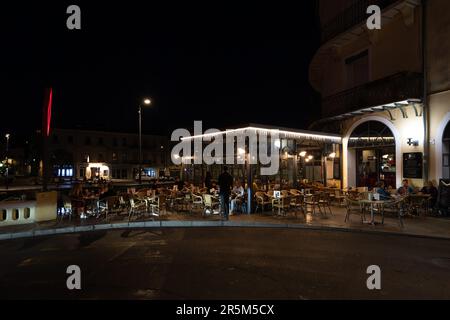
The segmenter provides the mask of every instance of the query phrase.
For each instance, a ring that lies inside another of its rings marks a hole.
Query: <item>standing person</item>
[[[229,200],[231,188],[233,184],[233,180],[232,176],[228,173],[228,167],[224,165],[224,172],[220,175],[218,180],[219,190],[223,215],[224,219],[227,220],[229,219]]]

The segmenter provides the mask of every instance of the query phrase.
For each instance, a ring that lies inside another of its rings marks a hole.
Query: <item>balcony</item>
[[[365,84],[322,99],[322,113],[324,117],[331,117],[359,110],[365,108],[380,106],[394,102],[412,99],[422,99],[423,83],[422,75],[418,73],[407,72],[403,72],[388,77]]]
[[[370,5],[378,5],[382,10],[399,1],[400,0],[356,0],[352,5],[339,14],[333,19],[328,23],[322,27],[322,44],[330,40],[358,24],[363,22],[370,16],[366,13],[367,9]]]

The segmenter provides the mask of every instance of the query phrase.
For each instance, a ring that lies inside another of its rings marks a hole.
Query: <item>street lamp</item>
[[[9,171],[8,159],[9,145],[10,134],[8,132],[5,136],[6,140],[6,180],[5,185],[6,183],[6,189],[8,189],[8,185]]]
[[[139,184],[142,184],[142,137],[142,104],[139,104],[138,112],[139,116]],[[143,101],[143,103],[146,107],[147,106],[151,105],[151,101],[149,98],[145,98]]]

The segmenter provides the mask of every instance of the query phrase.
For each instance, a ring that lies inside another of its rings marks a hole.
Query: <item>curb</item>
[[[446,240],[450,241],[449,237],[423,235],[404,233],[399,233],[388,231],[365,230],[361,229],[353,229],[342,227],[298,224],[280,223],[249,222],[227,221],[164,221],[146,221],[119,223],[110,223],[82,226],[73,226],[57,228],[42,229],[18,232],[0,234],[0,240],[7,240],[45,236],[97,231],[98,230],[137,229],[150,228],[206,228],[210,227],[217,228],[262,228],[285,229],[297,229],[321,231],[332,232],[361,233],[376,235],[401,236],[429,239]]]

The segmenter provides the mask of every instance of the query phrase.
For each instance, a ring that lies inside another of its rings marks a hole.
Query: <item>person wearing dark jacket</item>
[[[228,172],[228,167],[224,165],[224,172],[220,175],[218,179],[219,191],[222,209],[224,219],[227,220],[229,219],[229,203],[230,199],[231,189],[233,185],[233,178]]]

